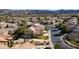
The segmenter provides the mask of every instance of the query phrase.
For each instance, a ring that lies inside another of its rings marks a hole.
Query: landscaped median
[[[79,48],[79,45],[77,45],[77,41],[72,39],[72,40],[67,39],[66,36],[69,34],[64,34],[61,38],[62,41],[67,45],[69,46],[67,47],[75,48]]]
[[[74,50],[74,48],[71,43],[70,43],[65,39],[67,34],[63,34],[60,38],[60,39],[62,42],[62,44],[63,42],[65,46],[71,49],[73,48]]]
[[[63,41],[70,46],[74,48],[79,48],[79,46],[78,46],[71,42],[66,39],[63,40]]]

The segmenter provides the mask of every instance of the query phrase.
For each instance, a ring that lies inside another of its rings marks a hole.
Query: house
[[[73,28],[73,32],[79,32],[79,25],[77,25]]]
[[[12,23],[0,22],[0,27],[3,28],[7,28],[5,27],[10,28],[17,28],[18,27],[17,23]]]
[[[37,23],[35,24],[34,25],[34,26],[40,28],[42,30],[44,30],[45,27],[42,25],[38,23]]]
[[[43,34],[43,32],[45,28],[44,26],[38,23],[35,24],[29,28],[32,32],[33,31],[34,36],[35,35],[39,35]]]
[[[74,25],[78,24],[78,20],[77,17],[73,17],[69,19],[68,22],[69,25]]]
[[[7,40],[11,40],[13,38],[9,35],[5,35],[1,34],[0,37],[0,42],[7,42]]]
[[[0,27],[3,28],[8,24],[5,22],[0,22]]]
[[[5,26],[9,26],[7,27],[11,29],[18,28],[18,24],[16,23],[7,23],[7,25]]]
[[[35,23],[38,21],[37,18],[38,17],[32,17],[32,22],[36,22]]]
[[[27,22],[28,26],[30,25],[34,25],[33,24],[32,22]]]
[[[73,38],[74,39],[79,40],[79,26],[78,21],[76,17],[73,17],[68,20],[68,24],[67,27],[70,28],[71,28],[72,32],[68,34],[69,38]]]
[[[18,27],[17,23],[12,23],[0,22],[0,34],[8,34],[9,31],[13,31],[12,32],[16,30]]]
[[[65,24],[69,30],[71,30],[75,28],[73,27],[77,27],[78,23],[78,21],[77,17],[72,17],[66,22],[65,23]]]

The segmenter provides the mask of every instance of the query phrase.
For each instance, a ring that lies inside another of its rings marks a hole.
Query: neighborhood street
[[[73,48],[64,43],[64,40],[63,42],[62,38],[64,35],[61,36],[61,35],[56,36],[56,34],[61,34],[59,32],[61,31],[56,28],[53,28],[49,30],[52,32],[50,32],[51,36],[49,37],[51,37],[51,41],[54,46],[55,44],[60,43],[61,44],[61,48],[64,49],[71,49]]]

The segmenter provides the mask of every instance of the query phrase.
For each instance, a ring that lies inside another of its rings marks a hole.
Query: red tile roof
[[[7,39],[8,39],[12,36],[8,35],[0,35],[0,41],[4,41],[3,42],[7,41]]]

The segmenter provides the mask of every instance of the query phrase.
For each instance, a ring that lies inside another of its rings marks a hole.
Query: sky
[[[0,9],[37,9],[44,10],[42,9],[51,10],[66,9],[79,9],[79,0],[0,0]]]

